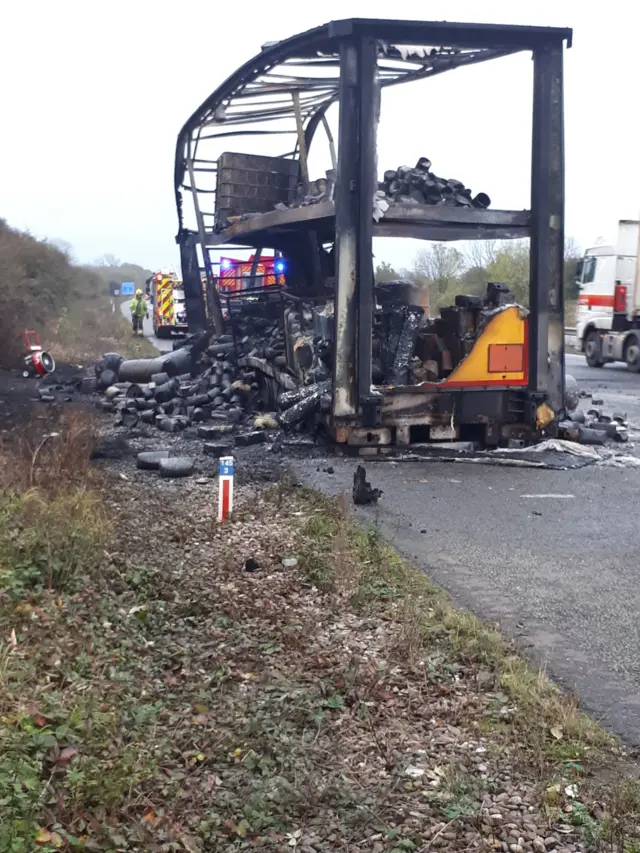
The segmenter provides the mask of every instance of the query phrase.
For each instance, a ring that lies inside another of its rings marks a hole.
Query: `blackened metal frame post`
[[[531,391],[544,393],[551,408],[560,415],[564,409],[564,297],[563,288],[564,266],[564,151],[563,128],[563,42],[535,48],[533,55],[534,69],[533,97],[531,205],[529,351],[529,386]]]
[[[342,43],[340,53],[339,128],[339,155],[335,196],[336,204],[336,268],[334,398],[333,414],[339,418],[355,417],[362,402],[368,402],[371,392],[373,269],[372,241],[373,237],[373,202],[376,185],[376,133],[378,94],[376,75],[377,61],[376,42],[373,38],[357,36]]]

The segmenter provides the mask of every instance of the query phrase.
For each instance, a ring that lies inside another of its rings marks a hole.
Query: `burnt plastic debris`
[[[169,458],[161,459],[159,463],[159,468],[160,476],[166,478],[180,478],[189,476],[193,474],[195,469],[195,463],[193,458],[187,457],[171,457]]]
[[[136,461],[136,467],[142,470],[158,470],[161,460],[169,458],[170,453],[167,449],[163,451],[144,451],[137,454]]]
[[[407,385],[409,380],[409,364],[414,352],[419,330],[420,322],[424,314],[423,309],[408,307],[399,337],[394,359],[389,376],[387,378],[387,384],[394,385]]]
[[[121,381],[140,382],[149,382],[154,374],[165,373],[174,377],[180,374],[191,371],[194,359],[191,347],[185,347],[174,352],[151,359],[137,359],[122,361],[118,370],[118,376]]]
[[[297,403],[289,408],[280,415],[280,423],[285,427],[290,427],[297,423],[302,422],[311,415],[319,410],[323,392],[318,386],[315,386],[315,390]]]
[[[363,465],[358,465],[353,480],[353,489],[352,493],[354,505],[368,505],[377,502],[383,493],[381,489],[373,488],[366,478],[366,471]]]
[[[278,406],[282,409],[287,409],[301,402],[306,398],[314,395],[319,390],[323,392],[329,389],[331,382],[322,382],[324,383],[315,384],[297,389],[294,391],[284,392],[278,396]]]
[[[431,170],[432,162],[426,157],[420,157],[414,168],[402,166],[395,170],[384,171],[384,178],[378,189],[391,201],[410,204],[435,205],[445,204],[453,206],[486,209],[492,204],[489,196],[482,191],[474,195],[460,180],[440,178]]]

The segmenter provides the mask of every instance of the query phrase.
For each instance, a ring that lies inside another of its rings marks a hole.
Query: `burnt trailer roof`
[[[279,155],[295,159],[298,155],[296,105],[291,96],[292,91],[297,91],[307,150],[329,106],[338,99],[340,82],[340,46],[346,40],[359,37],[376,39],[378,84],[385,87],[430,77],[446,71],[523,51],[571,43],[572,29],[505,25],[373,19],[358,18],[335,21],[275,43],[267,43],[260,53],[239,68],[201,104],[181,129],[177,143],[174,178],[180,232],[183,228],[182,191],[208,195],[207,205],[197,204],[196,216],[210,216],[215,185],[207,184],[207,173],[215,174],[216,157],[206,152],[211,141],[236,137],[282,135],[291,145]],[[201,229],[209,231],[209,222],[200,221]]]

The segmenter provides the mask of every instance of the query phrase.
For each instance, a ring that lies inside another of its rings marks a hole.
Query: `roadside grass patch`
[[[579,712],[537,673],[522,669],[512,649],[491,629],[452,608],[442,593],[390,550],[376,529],[355,526],[344,501],[330,502],[285,483],[264,491],[252,484],[237,487],[235,519],[216,526],[214,493],[190,480],[169,491],[157,480],[110,480],[101,480],[104,515],[116,533],[66,590],[30,592],[21,599],[0,597],[0,797],[7,818],[0,829],[0,849],[20,853],[61,850],[209,853],[254,850],[278,853],[379,853],[511,850],[528,832],[546,849],[634,852],[635,785],[589,792],[586,774],[601,761],[617,759],[619,748],[584,722],[574,731]],[[44,488],[37,463],[33,488]],[[244,571],[249,556],[260,568]]]
[[[509,727],[524,745],[528,744],[545,766],[577,757],[586,758],[590,749],[597,761],[599,750],[617,750],[617,740],[581,711],[575,698],[562,693],[544,673],[531,667],[498,632],[469,613],[453,607],[446,595],[388,545],[375,525],[362,527],[349,518],[344,501],[331,502],[313,493],[305,495],[316,509],[305,523],[302,532],[305,542],[302,564],[311,581],[321,578],[326,590],[339,588],[343,582],[344,567],[354,560],[360,569],[359,581],[350,601],[358,611],[385,615],[401,625],[401,653],[414,663],[417,656],[438,649],[451,667],[461,659],[481,667],[479,679],[498,690],[494,721],[508,720]],[[490,719],[483,724],[486,731],[492,728]],[[514,708],[504,707],[514,700]]]

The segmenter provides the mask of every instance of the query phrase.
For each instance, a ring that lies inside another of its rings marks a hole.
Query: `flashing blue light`
[[[284,260],[279,259],[275,262],[274,266],[275,272],[276,274],[280,274],[284,273],[286,265]]]
[[[232,264],[231,260],[230,260],[226,258],[222,258],[220,262],[220,266],[222,270],[227,270],[231,269]]]

